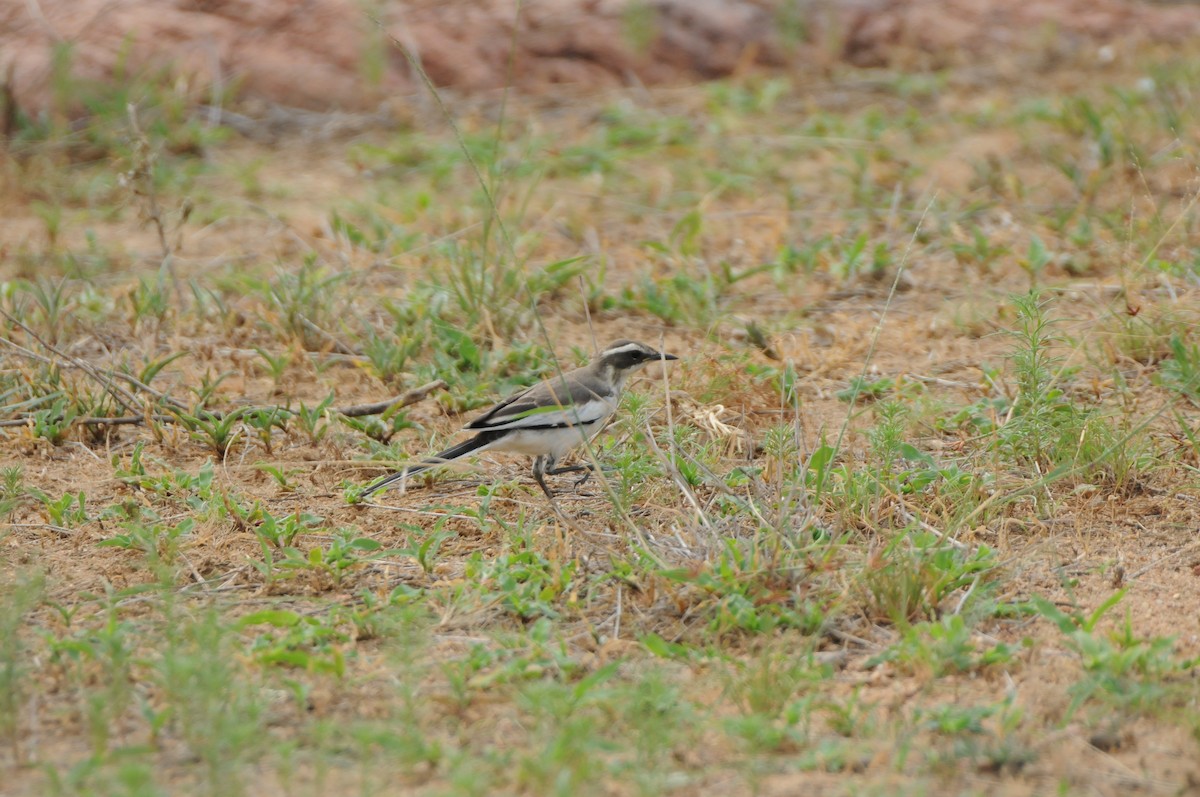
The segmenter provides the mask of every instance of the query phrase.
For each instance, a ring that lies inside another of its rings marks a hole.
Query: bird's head
[[[623,339],[612,342],[599,353],[593,362],[593,366],[601,373],[606,373],[615,385],[619,387],[624,383],[625,379],[645,365],[651,362],[677,360],[677,356],[659,351],[643,343]]]

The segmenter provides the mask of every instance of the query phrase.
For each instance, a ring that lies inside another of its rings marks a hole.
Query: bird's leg
[[[598,466],[594,463],[586,463],[567,466],[557,467],[546,470],[546,473],[552,475],[559,475],[569,473],[583,472],[583,476],[574,483],[577,488],[589,480],[598,467],[602,470],[612,470],[611,466],[600,465]]]
[[[594,465],[590,464],[578,464],[566,466],[556,467],[552,469],[548,469],[544,472],[549,475],[559,475],[584,471],[590,472],[594,470]]]
[[[548,463],[552,468],[554,463],[554,458],[545,456],[539,456],[535,458],[533,468],[533,474],[536,481],[548,498],[553,501],[553,494],[547,485],[544,479],[544,475],[547,471],[546,468]],[[553,473],[553,469],[549,472]]]

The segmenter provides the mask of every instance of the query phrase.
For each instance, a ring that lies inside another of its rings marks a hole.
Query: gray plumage
[[[465,429],[477,432],[475,436],[415,465],[380,479],[361,494],[363,498],[393,485],[418,472],[450,462],[472,453],[499,450],[526,454],[534,458],[533,476],[548,497],[552,497],[543,475],[585,470],[590,473],[591,466],[555,467],[558,460],[599,433],[616,411],[626,379],[647,363],[679,359],[635,341],[617,340],[607,346],[586,366],[551,377],[495,405],[466,425]]]

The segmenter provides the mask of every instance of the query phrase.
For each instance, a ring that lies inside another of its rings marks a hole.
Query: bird
[[[381,478],[365,488],[360,495],[360,500],[403,481],[416,473],[454,461],[470,454],[492,450],[514,452],[533,457],[533,477],[551,502],[554,497],[543,476],[586,471],[578,485],[590,477],[593,465],[557,466],[560,459],[598,434],[616,412],[625,383],[630,376],[648,363],[677,360],[677,356],[660,351],[637,341],[622,339],[611,342],[585,366],[546,379],[496,404],[466,425],[463,429],[475,432],[474,436],[416,464]]]

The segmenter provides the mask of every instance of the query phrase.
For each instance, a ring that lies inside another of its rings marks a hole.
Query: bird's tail
[[[360,498],[364,499],[379,491],[383,490],[419,472],[442,465],[487,447],[497,439],[503,435],[503,431],[484,431],[469,439],[422,461],[382,478],[368,487],[360,494]]]

